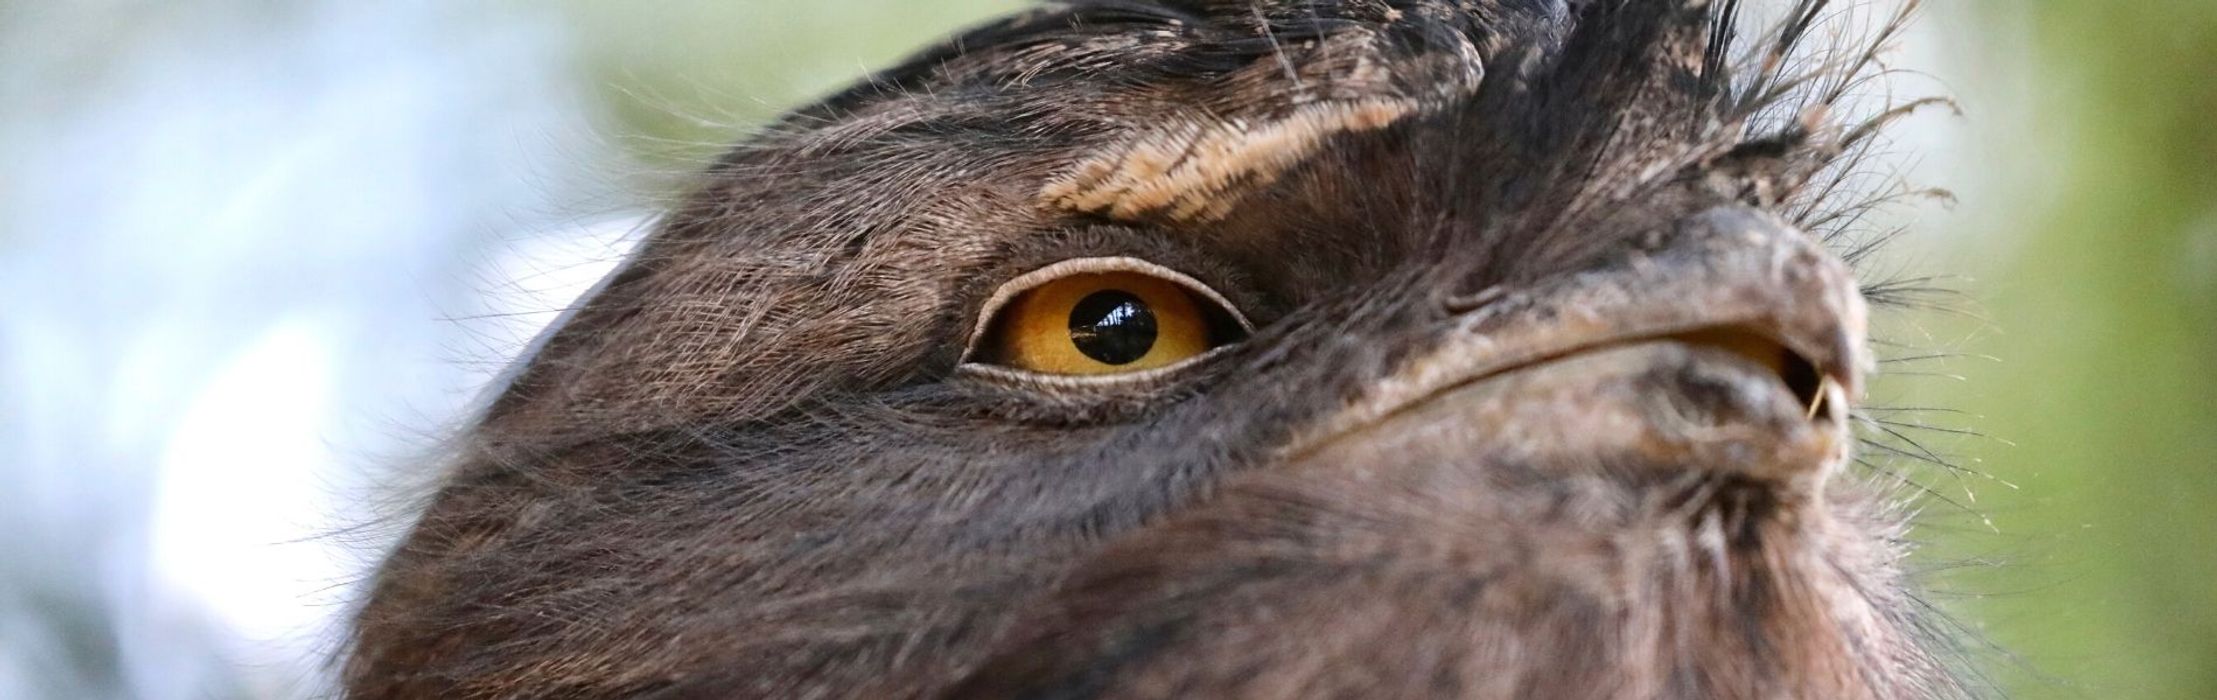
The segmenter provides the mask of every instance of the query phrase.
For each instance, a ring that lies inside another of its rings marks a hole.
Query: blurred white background
[[[611,264],[629,227],[592,179],[626,169],[586,121],[562,17],[516,5],[325,2],[57,2],[8,4],[0,22],[0,155],[0,293],[10,300],[0,318],[0,478],[0,698],[299,696],[318,693],[336,619],[393,527],[373,521],[388,486],[425,467],[440,438],[515,348]]]

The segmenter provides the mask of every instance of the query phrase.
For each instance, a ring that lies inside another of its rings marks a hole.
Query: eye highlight
[[[1040,374],[1067,376],[1107,376],[1171,367],[1246,337],[1246,322],[1214,292],[1185,276],[1143,261],[1121,258],[1071,260],[1024,276],[1007,284],[986,309],[987,316],[971,344],[970,361]]]

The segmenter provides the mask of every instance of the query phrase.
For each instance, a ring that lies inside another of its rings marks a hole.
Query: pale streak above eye
[[[1246,332],[1253,332],[1253,325],[1236,306],[1212,288],[1190,276],[1151,262],[1132,257],[1089,257],[1062,261],[1020,276],[1001,285],[981,308],[974,327],[967,339],[960,362],[969,363],[979,351],[979,346],[1000,312],[1019,295],[1052,281],[1076,274],[1114,272],[1136,273],[1155,277],[1174,283],[1226,312]]]
[[[1270,184],[1313,154],[1333,135],[1380,130],[1419,110],[1416,100],[1379,98],[1305,105],[1280,118],[1263,121],[1240,119],[1212,122],[1184,120],[1138,133],[1126,141],[1102,149],[1103,155],[1082,161],[1043,187],[1039,197],[1046,207],[1125,220],[1161,215],[1182,223],[1207,223],[1225,217],[1247,194]]]

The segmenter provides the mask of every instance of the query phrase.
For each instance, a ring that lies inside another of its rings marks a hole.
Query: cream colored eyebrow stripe
[[[1048,183],[1040,193],[1041,202],[1049,207],[1125,220],[1161,215],[1183,223],[1204,223],[1222,219],[1249,193],[1266,186],[1317,152],[1326,140],[1336,134],[1379,130],[1417,111],[1415,100],[1372,98],[1302,106],[1283,118],[1257,123],[1237,119],[1218,122],[1185,121],[1141,134],[1101,156],[1080,162],[1065,175]]]

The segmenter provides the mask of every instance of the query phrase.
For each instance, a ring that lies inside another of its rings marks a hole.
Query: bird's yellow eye
[[[1186,277],[1144,263],[1111,259],[1079,261],[1028,275],[1033,284],[1009,295],[991,314],[974,345],[973,360],[1034,373],[1071,376],[1092,376],[1128,373],[1172,366],[1244,337],[1245,323],[1215,296],[1200,289]],[[1115,269],[1117,263],[1141,269]]]

